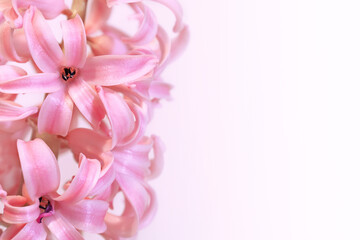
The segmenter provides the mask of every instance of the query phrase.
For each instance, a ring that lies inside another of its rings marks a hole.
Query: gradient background
[[[174,84],[173,102],[165,102],[152,123],[151,130],[162,137],[167,146],[165,169],[161,177],[152,183],[159,195],[159,211],[153,223],[139,233],[139,239],[152,240],[181,240],[185,239],[278,240],[360,239],[360,173],[360,113],[360,31],[360,1],[290,0],[230,0],[226,1],[202,0],[180,0],[184,6],[185,18],[191,29],[191,41],[185,54],[165,72],[166,79]]]

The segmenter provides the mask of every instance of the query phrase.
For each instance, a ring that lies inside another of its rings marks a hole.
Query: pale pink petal
[[[85,65],[82,73],[85,80],[94,85],[107,86],[117,85],[134,81],[141,77],[145,75],[154,69],[157,64],[158,60],[154,56],[148,55],[125,55],[121,56],[100,56],[89,58],[88,59]]]
[[[16,66],[6,65],[1,65],[0,68],[0,73],[1,71],[0,78],[0,83],[3,83],[13,79],[15,79],[21,76],[23,76],[27,74],[26,71],[21,68]]]
[[[169,58],[169,62],[171,62],[175,60],[177,58],[183,53],[189,42],[190,36],[189,26],[184,26],[184,27],[179,33],[177,37],[172,41],[171,48],[171,52]]]
[[[38,130],[40,134],[45,132],[57,135],[66,136],[68,132],[72,117],[73,107],[73,103],[71,99],[63,89],[56,92],[50,94],[46,98],[42,105],[39,113],[38,122]]]
[[[27,142],[25,142],[19,139],[17,143],[21,165],[25,183],[30,197],[34,199],[38,198],[46,194],[53,192],[57,190],[60,182],[60,173],[57,161],[53,153],[43,140],[37,139]]]
[[[149,177],[147,178],[152,179],[153,179],[159,176],[161,173],[163,169],[164,165],[164,156],[165,146],[164,144],[158,136],[152,135],[151,137],[153,141],[154,157],[151,161],[150,171],[151,173]]]
[[[18,29],[15,29],[13,34],[13,38],[15,50],[17,54],[23,58],[28,59],[32,58],[31,57],[30,51],[28,47],[27,41],[24,29],[22,28]]]
[[[19,193],[20,186],[22,183],[22,176],[15,139],[12,138],[22,138],[28,132],[21,129],[25,126],[19,126],[20,130],[16,129],[15,131],[19,131],[17,134],[11,133],[10,134],[6,133],[1,129],[2,133],[0,137],[0,146],[1,144],[0,153],[0,183],[4,189],[11,195]],[[8,130],[13,130],[11,126],[6,126]],[[11,121],[14,123],[19,121]],[[1,123],[6,123],[5,121]]]
[[[188,44],[190,38],[190,34],[188,26],[185,25],[181,31],[178,34],[171,42],[171,49],[169,54],[166,59],[163,60],[165,61],[161,61],[161,65],[157,68],[155,73],[153,74],[157,77],[161,74],[168,65],[179,57],[184,51]]]
[[[117,216],[108,212],[105,217],[105,222],[107,226],[107,228],[106,232],[102,235],[106,237],[108,239],[116,239],[120,237],[126,238],[133,237],[137,233],[139,221],[135,213],[133,207],[128,203],[130,202],[126,201],[124,211],[121,216]]]
[[[13,224],[13,225],[8,226],[4,232],[0,234],[0,240],[6,240],[13,239],[13,238],[24,226],[24,224],[16,224],[18,225]]]
[[[2,185],[0,183],[0,202],[7,196],[7,192],[3,189]]]
[[[72,19],[61,22],[61,25],[63,34],[64,46],[65,56],[65,60],[64,65],[70,67],[76,67],[78,68],[83,66],[85,62],[86,58],[87,51],[86,44],[86,37],[83,23],[78,14],[76,17]]]
[[[16,28],[21,28],[23,24],[23,20],[22,15],[21,15],[16,7],[16,6],[11,7],[13,8],[8,8],[3,10],[2,12],[4,17],[8,23],[9,23],[11,27]]]
[[[23,107],[16,105],[12,102],[8,101],[1,101],[0,99],[0,121],[10,121],[23,119],[27,117],[36,113],[37,113],[38,109],[37,107]]]
[[[144,184],[144,186],[149,195],[150,199],[150,203],[140,221],[140,223],[139,227],[142,228],[143,228],[149,225],[152,221],[155,216],[156,213],[158,208],[158,205],[156,193],[153,188],[151,188],[148,184]]]
[[[82,240],[83,238],[79,232],[75,229],[73,225],[66,220],[60,213],[56,212],[55,213],[54,215],[45,217],[42,221],[56,238],[62,240]]]
[[[135,211],[137,218],[140,220],[144,213],[150,202],[150,197],[148,193],[142,184],[139,180],[130,175],[124,174],[120,174],[120,173],[116,175],[116,179],[121,189],[125,196],[133,207]]]
[[[148,117],[146,112],[140,107],[136,104],[135,104],[131,101],[127,101],[128,105],[133,113],[135,118],[135,124],[133,132],[124,139],[124,143],[117,146],[118,149],[124,149],[138,143],[145,133],[147,124],[148,122]]]
[[[113,90],[105,88],[97,87],[97,91],[104,106],[111,125],[112,131],[112,141],[113,139],[112,148],[119,142],[126,137],[133,131],[134,127],[134,118],[133,114],[127,104],[121,96]]]
[[[68,90],[69,94],[77,107],[84,117],[96,128],[99,126],[100,122],[105,116],[105,111],[103,107],[100,99],[95,90],[87,83],[79,77],[75,81],[70,84]]]
[[[54,92],[58,90],[63,87],[63,84],[59,78],[59,73],[38,73],[38,74],[23,76],[0,84],[0,92],[7,93],[49,93]]]
[[[78,172],[75,176],[67,190],[59,197],[54,199],[56,201],[64,201],[73,203],[81,200],[85,198],[90,192],[96,184],[99,178],[100,170],[101,170],[101,166],[99,161],[95,159],[90,159],[86,158],[83,154],[80,154],[80,160],[81,164]]]
[[[172,88],[172,85],[162,81],[152,81],[149,90],[149,94],[151,99],[155,98],[160,99],[162,99],[171,100],[171,96],[170,92]]]
[[[11,0],[0,0],[0,11],[1,11],[7,8],[11,8],[12,7],[12,3]]]
[[[64,0],[16,0],[14,1],[18,2],[18,7],[21,8],[28,8],[29,6],[33,6],[40,10],[44,16],[45,18],[50,19],[57,17],[61,12],[67,8],[64,2]]]
[[[181,6],[177,0],[153,0],[151,1],[157,2],[161,4],[170,9],[173,13],[176,19],[176,21],[173,30],[174,32],[178,32],[182,29],[183,25],[182,19],[183,17],[183,11]],[[142,0],[107,0],[108,6],[111,7],[117,4],[123,3],[127,3],[142,2]]]
[[[128,50],[128,46],[119,39],[107,34],[102,35],[93,37],[88,37],[88,42],[90,47],[95,56],[104,55],[121,55],[126,54]]]
[[[8,223],[15,224],[23,223],[27,223],[35,220],[39,215],[40,214],[39,203],[37,199],[34,203],[28,206],[23,206],[26,202],[26,198],[25,198],[21,196],[8,196],[7,199],[4,204],[4,212],[2,216],[2,220]]]
[[[101,155],[101,153],[111,151],[111,139],[92,130],[83,128],[78,128],[71,131],[66,138],[68,141],[69,146],[74,153],[76,157],[81,153],[83,153],[87,156],[91,158],[96,158]],[[82,143],[86,142],[86,144]]]
[[[161,53],[161,58],[159,65],[161,66],[164,61],[166,60],[170,53],[171,45],[171,41],[166,31],[160,26],[158,26],[157,38],[158,40],[159,45],[159,49]]]
[[[150,164],[149,154],[153,146],[153,142],[150,138],[144,137],[139,143],[133,146],[127,148],[121,149],[117,149],[117,148],[113,150],[114,158],[115,159],[114,164],[116,171],[122,174],[128,174],[138,178],[139,179],[143,179],[150,174],[149,170]]]
[[[33,239],[40,240],[45,240],[47,236],[47,233],[45,229],[43,224],[40,224],[35,221],[32,221],[24,226],[13,238],[10,239],[15,240],[35,240]]]
[[[113,167],[110,167],[103,175],[98,181],[97,183],[89,194],[91,196],[95,196],[100,193],[109,188],[112,183],[114,182],[115,178],[115,172]]]
[[[142,15],[142,17],[140,25],[135,35],[129,38],[123,38],[123,41],[130,44],[137,45],[142,45],[146,44],[150,42],[155,38],[157,31],[158,25],[156,17],[152,10],[145,5],[141,3],[133,3],[135,4],[131,4],[132,8],[138,13]]]
[[[26,12],[24,16],[24,28],[28,43],[31,54],[37,66],[44,72],[59,72],[59,67],[63,57],[62,51],[51,30],[41,13],[33,7],[30,7]]]
[[[175,26],[174,24],[173,30],[174,32],[178,32],[182,30],[183,26],[183,12],[182,8],[180,4],[177,0],[153,0],[151,1],[157,2],[165,6],[170,9],[173,13],[176,19]]]
[[[88,13],[87,12],[87,17],[85,22],[85,26],[86,32],[88,35],[94,33],[102,27],[108,19],[110,15],[112,9],[108,7],[106,3],[106,0],[95,0],[97,1],[93,1],[93,3],[90,7],[90,9]]]
[[[14,31],[7,22],[5,22],[1,24],[0,29],[0,54],[5,58],[8,60],[18,62],[25,62],[29,59],[20,56],[17,52],[15,48],[13,35]]]
[[[59,204],[59,208],[57,210],[77,229],[89,232],[96,233],[101,233],[106,230],[106,226],[104,220],[104,218],[108,209],[109,205],[108,203],[104,201],[91,199],[92,200],[83,200],[75,204],[62,204],[64,203]]]

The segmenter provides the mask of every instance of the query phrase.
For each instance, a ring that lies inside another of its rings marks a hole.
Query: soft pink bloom
[[[108,203],[104,201],[86,198],[97,182],[100,172],[100,163],[96,160],[89,159],[82,155],[80,157],[80,167],[78,172],[65,192],[61,196],[56,192],[59,186],[60,180],[60,173],[57,161],[54,155],[47,145],[41,139],[36,139],[28,142],[18,140],[18,148],[24,181],[26,187],[23,192],[23,196],[7,196],[5,203],[4,212],[1,217],[4,222],[12,224],[25,224],[15,230],[8,228],[1,237],[11,235],[12,239],[32,239],[45,239],[47,235],[47,229],[59,239],[83,239],[81,235],[76,229],[98,233],[105,231],[104,217],[108,207]]]
[[[163,166],[163,154],[164,148],[163,144],[158,137],[154,136],[150,138],[144,137],[134,145],[128,147],[116,146],[112,148],[110,139],[88,129],[77,129],[70,132],[67,137],[70,147],[76,156],[80,151],[87,155],[101,159],[102,153],[110,151],[114,158],[114,162],[104,175],[103,180],[109,186],[114,177],[111,175],[115,173],[115,179],[120,189],[124,193],[126,200],[124,213],[119,216],[107,213],[105,220],[108,228],[104,235],[108,237],[129,237],[136,234],[138,227],[144,227],[149,223],[155,214],[157,205],[156,196],[151,187],[147,184],[147,180],[152,179],[161,173]],[[99,199],[108,199],[108,196],[113,195],[107,188],[97,192]],[[85,146],[80,143],[86,139],[91,139],[91,146]],[[152,149],[155,157],[151,160],[149,154]]]
[[[105,114],[100,100],[92,86],[96,85],[109,86],[127,83],[135,80],[150,72],[157,65],[157,59],[150,55],[97,56],[86,59],[86,38],[83,24],[81,19],[77,16],[73,19],[62,22],[65,55],[56,41],[45,21],[41,13],[34,8],[30,8],[25,14],[24,19],[24,28],[28,41],[30,51],[35,63],[43,73],[33,75],[25,76],[8,81],[0,85],[0,91],[8,93],[20,93],[35,92],[50,93],[46,98],[40,110],[38,123],[39,133],[46,132],[63,136],[67,135],[72,116],[73,108],[73,102],[85,118],[96,128],[98,127]]]
[[[91,5],[89,10],[87,14],[87,17],[85,22],[85,26],[86,34],[90,35],[94,33],[103,27],[110,16],[111,12],[112,9],[107,6],[107,4],[106,0],[94,0],[92,5]]]
[[[64,10],[67,8],[63,0],[0,0],[0,10],[3,14],[6,20],[11,23],[12,27],[18,28],[22,26],[23,22],[23,11],[31,6],[37,7],[43,14],[45,18],[50,19],[54,18],[60,14]]]
[[[17,152],[16,141],[25,137],[29,133],[31,129],[26,121],[28,117],[37,113],[38,109],[37,107],[23,107],[11,101],[4,100],[0,100],[0,146],[1,144],[0,153],[0,183],[5,190],[10,194],[16,194],[19,190],[21,182],[21,173],[20,164]]]
[[[173,30],[174,32],[178,32],[182,30],[183,26],[182,17],[183,19],[183,11],[181,6],[177,0],[151,0],[151,1],[160,3],[171,10],[176,18],[176,21]],[[118,4],[125,3],[132,3],[143,2],[143,0],[107,0],[108,6],[111,7]]]
[[[12,28],[8,22],[3,22],[0,26],[0,53],[3,57],[9,61],[21,62],[22,63],[27,62],[30,58],[30,53],[26,42],[25,35],[23,29],[16,29]]]

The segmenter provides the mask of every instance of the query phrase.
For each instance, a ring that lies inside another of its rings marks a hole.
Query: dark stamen
[[[64,81],[66,81],[71,78],[74,78],[76,76],[77,72],[76,68],[70,67],[63,67],[61,70],[61,76]]]
[[[42,218],[47,216],[52,215],[53,208],[49,200],[45,197],[40,197],[39,200],[39,208],[41,209],[40,211],[41,213],[37,219],[37,222],[40,223],[42,222]]]

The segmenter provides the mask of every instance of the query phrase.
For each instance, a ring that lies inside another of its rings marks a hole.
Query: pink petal
[[[172,11],[176,18],[175,26],[174,26],[173,30],[174,32],[178,32],[182,29],[183,25],[182,19],[183,17],[183,13],[182,8],[178,1],[176,0],[153,0],[151,1],[157,2],[163,5],[168,8]],[[140,2],[143,0],[107,0],[108,6],[111,7],[117,4],[122,3],[129,3]]]
[[[25,183],[30,197],[31,199],[35,199],[47,194],[55,191],[58,189],[60,181],[60,173],[57,161],[53,153],[43,140],[37,139],[27,142],[25,142],[19,139],[17,143],[21,165]]]
[[[57,72],[63,57],[63,53],[50,28],[41,13],[33,7],[30,7],[26,12],[24,16],[24,28],[28,43],[31,54],[37,66],[44,72]]]
[[[139,28],[135,34],[135,35],[129,38],[123,38],[123,41],[130,44],[137,45],[142,45],[146,44],[150,42],[155,38],[157,31],[158,25],[156,17],[152,10],[145,5],[141,3],[133,3],[135,4],[131,4],[131,5],[136,12],[141,14],[142,15],[143,15]]]
[[[12,3],[11,0],[0,0],[0,9],[1,11],[7,8],[11,8],[12,7]]]
[[[153,0],[151,1],[157,2],[165,6],[170,9],[173,13],[176,19],[175,26],[174,24],[173,30],[174,32],[178,32],[182,30],[183,26],[182,17],[183,19],[183,12],[182,8],[180,4],[177,0]]]
[[[115,179],[115,172],[113,167],[110,167],[103,175],[98,181],[97,183],[89,194],[91,196],[95,196],[100,193],[109,188],[114,181]]]
[[[11,27],[16,28],[21,28],[23,24],[23,20],[22,16],[19,11],[16,5],[16,0],[13,0],[12,3],[12,7],[10,8],[4,9],[2,12],[4,17]]]
[[[153,141],[154,157],[151,162],[150,170],[151,174],[150,173],[149,179],[153,179],[159,176],[161,173],[163,169],[164,165],[164,156],[165,146],[164,144],[158,136],[153,135],[151,137]]]
[[[146,128],[148,121],[148,117],[146,112],[140,107],[136,104],[135,104],[131,101],[127,101],[128,105],[133,113],[135,118],[135,124],[133,132],[126,138],[123,144],[116,146],[117,149],[125,149],[137,143],[144,136],[146,129]]]
[[[4,189],[11,195],[19,192],[20,186],[22,183],[22,176],[16,143],[16,139],[11,138],[23,138],[27,131],[21,130],[21,128],[19,134],[14,135],[14,133],[7,134],[3,130],[0,139],[0,145],[2,146],[0,149],[0,183]],[[6,129],[12,129],[10,127]]]
[[[58,210],[75,228],[85,231],[95,233],[101,233],[106,230],[106,226],[104,220],[104,218],[108,209],[109,204],[105,201],[97,200],[91,199],[93,200],[83,200],[75,204],[65,204],[61,203]]]
[[[23,107],[16,105],[12,102],[8,101],[1,101],[0,99],[0,121],[11,121],[23,119],[27,117],[36,113],[37,113],[38,109],[37,107]]]
[[[23,28],[19,28],[21,29],[15,29],[13,36],[14,45],[16,53],[23,58],[28,59],[32,58],[31,57],[30,51],[28,47],[26,36]]]
[[[83,128],[79,128],[74,130],[73,130],[68,134],[67,138],[69,146],[76,156],[82,153],[91,158],[96,158],[101,155],[101,153],[111,151],[111,139],[92,130]],[[86,142],[86,144],[82,143]]]
[[[1,71],[0,78],[0,83],[6,82],[10,80],[15,79],[21,76],[23,76],[27,74],[26,71],[21,68],[16,66],[6,65],[0,65],[0,73]]]
[[[172,46],[171,51],[169,58],[169,62],[171,62],[178,58],[185,49],[186,48],[190,38],[190,32],[188,26],[184,26],[184,28],[180,31],[178,36],[173,40],[171,46]]]
[[[56,135],[66,136],[68,132],[70,125],[72,117],[73,107],[73,103],[70,97],[62,89],[58,91],[50,94],[46,98],[42,105],[39,113],[38,122],[38,130],[40,134],[45,132]]]
[[[155,216],[156,213],[158,208],[158,204],[156,194],[154,190],[147,184],[144,184],[144,186],[149,195],[150,199],[150,203],[141,219],[139,228],[143,228],[149,225],[152,221]]]
[[[75,81],[69,84],[68,92],[75,104],[79,110],[88,121],[96,128],[99,126],[100,122],[105,116],[105,111],[102,105],[101,101],[99,97],[93,88],[82,79],[79,76]]]
[[[92,37],[88,37],[88,42],[91,49],[95,56],[104,55],[121,55],[126,54],[128,50],[128,46],[124,43],[118,38],[115,37],[108,34]]]
[[[54,92],[58,90],[63,87],[63,84],[59,78],[59,73],[38,73],[40,74],[29,75],[17,78],[0,84],[0,91],[6,93],[47,93]]]
[[[131,205],[126,201],[125,209],[122,215],[121,216],[117,216],[108,212],[105,217],[105,222],[107,226],[107,228],[106,232],[102,235],[106,237],[108,239],[116,239],[120,237],[126,238],[133,237],[137,233],[139,221]]]
[[[76,17],[72,19],[61,22],[61,26],[63,31],[63,35],[65,55],[65,66],[74,67],[78,68],[83,66],[85,62],[86,58],[87,51],[86,44],[86,38],[84,26],[82,21],[78,14]]]
[[[21,62],[25,62],[28,60],[27,59],[20,56],[19,55],[16,50],[14,44],[14,39],[13,37],[14,29],[10,27],[10,25],[6,22],[4,22],[0,27],[0,54],[7,59],[12,61]]]
[[[161,64],[166,60],[169,55],[171,47],[171,41],[166,31],[160,26],[158,26],[158,28],[157,37],[161,54],[161,58],[159,65],[163,65]]]
[[[40,10],[46,19],[51,19],[57,17],[61,12],[67,8],[64,2],[64,0],[16,0],[18,3],[18,7],[21,8],[28,8],[29,6],[33,6]]]
[[[23,206],[26,202],[26,198],[25,198],[21,196],[8,196],[7,199],[4,204],[4,212],[2,216],[2,220],[8,223],[15,224],[23,223],[27,223],[33,221],[38,217],[40,213],[39,204],[38,200],[36,199],[35,203],[32,204],[28,206]]]
[[[80,160],[81,164],[78,172],[75,176],[67,190],[59,197],[54,199],[56,201],[64,201],[73,203],[81,200],[85,198],[90,192],[96,184],[99,178],[101,167],[100,163],[98,160],[86,158],[83,154],[80,154]]]
[[[21,224],[17,225],[12,225],[8,226],[4,232],[2,234],[0,231],[0,240],[6,240],[13,239],[13,238],[24,226],[24,224]]]
[[[85,80],[94,85],[107,86],[117,85],[134,81],[141,77],[145,75],[154,69],[157,64],[158,60],[154,56],[148,55],[125,55],[121,56],[100,56],[89,58],[88,59],[85,65],[82,73]]]
[[[47,236],[47,233],[45,229],[43,224],[40,224],[35,221],[32,221],[24,226],[13,238],[10,239],[15,240],[34,240],[32,239],[41,240],[45,240]]]
[[[155,98],[160,99],[162,99],[171,100],[171,96],[170,91],[172,89],[172,85],[169,84],[162,81],[152,81],[149,90],[149,94],[151,99]]]
[[[120,174],[120,173],[116,175],[116,179],[122,191],[129,202],[133,207],[135,211],[137,218],[140,220],[144,213],[150,202],[150,198],[149,195],[144,187],[141,182],[137,179],[130,175],[124,174]]]
[[[97,87],[97,91],[104,106],[111,125],[112,131],[112,148],[120,141],[129,135],[133,131],[134,127],[134,118],[133,114],[130,109],[126,103],[120,95],[114,91],[106,88]]]
[[[114,162],[114,167],[118,173],[124,174],[128,174],[138,178],[139,179],[144,179],[150,173],[149,171],[150,163],[149,154],[152,148],[153,144],[152,140],[150,138],[144,137],[139,143],[133,146],[127,148],[121,149],[114,149],[113,152],[115,161]]]
[[[75,229],[73,225],[66,220],[60,213],[56,212],[54,215],[43,218],[43,222],[57,239],[64,240],[82,240],[83,238],[79,232]]]
[[[107,6],[106,1],[107,0],[98,0],[93,2],[92,6],[91,4],[90,10],[87,14],[87,17],[85,23],[85,27],[87,35],[94,33],[102,27],[108,19],[110,15],[111,11],[111,9]]]

